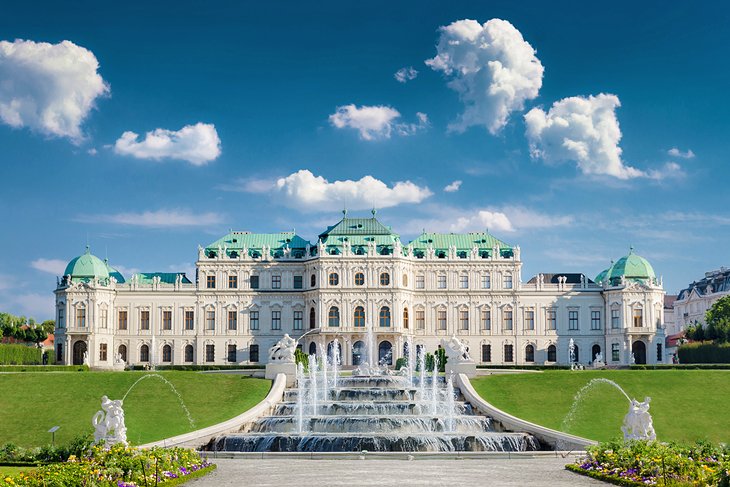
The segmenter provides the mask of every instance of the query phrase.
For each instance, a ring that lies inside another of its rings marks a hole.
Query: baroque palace
[[[314,246],[292,232],[269,234],[232,232],[198,251],[194,283],[183,273],[138,273],[125,278],[108,263],[87,252],[71,260],[56,287],[56,363],[87,364],[96,368],[112,368],[116,365],[257,364],[267,363],[267,350],[286,334],[300,339],[299,347],[312,354],[338,340],[344,365],[357,365],[363,360],[366,329],[374,329],[380,359],[390,364],[403,355],[408,335],[418,349],[433,352],[443,339],[455,335],[467,345],[473,360],[482,365],[569,364],[569,340],[574,342],[574,361],[587,365],[600,355],[608,366],[665,362],[663,312],[664,290],[651,265],[632,250],[592,280],[580,273],[543,273],[523,281],[520,249],[483,232],[462,234],[424,233],[406,244],[373,213],[371,218],[344,218],[321,233]]]

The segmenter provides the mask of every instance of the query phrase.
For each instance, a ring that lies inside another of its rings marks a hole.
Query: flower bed
[[[661,486],[678,485],[730,487],[730,450],[726,447],[715,447],[707,443],[698,443],[691,446],[668,443],[635,441],[624,443],[620,441],[614,441],[587,448],[587,456],[574,464],[565,466],[569,470],[618,485],[631,486],[657,485]]]
[[[86,454],[81,457],[72,456],[65,462],[41,466],[34,471],[21,473],[11,477],[0,478],[0,487],[18,486],[39,487],[58,487],[74,485],[88,485],[108,487],[139,487],[163,484],[167,486],[177,485],[191,479],[205,474],[213,470],[215,466],[202,459],[196,451],[179,448],[156,448],[148,450],[140,450],[120,445],[116,445],[108,450],[96,445]]]

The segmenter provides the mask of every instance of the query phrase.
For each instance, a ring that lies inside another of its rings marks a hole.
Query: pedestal
[[[462,373],[466,375],[467,377],[472,378],[476,377],[476,363],[471,361],[454,363],[448,361],[445,368],[447,376],[452,374],[456,375]]]
[[[286,386],[290,387],[294,386],[296,382],[297,366],[293,361],[289,363],[267,363],[265,371],[265,379],[275,380],[277,374],[282,373],[286,375]]]

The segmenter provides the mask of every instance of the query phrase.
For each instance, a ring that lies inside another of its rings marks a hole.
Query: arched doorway
[[[393,365],[392,354],[392,344],[388,341],[384,341],[379,344],[378,353],[378,360],[379,364],[388,365]]]
[[[333,360],[334,358],[334,352],[336,346],[339,351],[339,361],[338,363],[342,364],[342,349],[339,343],[336,340],[330,341],[327,346],[327,356],[329,360]]]
[[[309,346],[309,355],[316,355],[317,351],[317,346],[315,342],[311,342]]]
[[[364,358],[365,350],[365,346],[363,341],[357,341],[353,344],[352,353],[352,365],[355,366],[361,365]]]
[[[127,349],[126,345],[122,344],[118,346],[118,354],[122,361],[123,360],[126,364],[127,360]]]
[[[84,356],[87,351],[87,345],[85,341],[79,340],[74,343],[73,348],[73,365],[83,365],[84,361]]]
[[[597,356],[601,353],[601,348],[598,344],[594,344],[592,348],[592,361],[595,361]]]
[[[646,364],[646,346],[643,341],[637,340],[632,345],[632,352],[634,359],[634,364]]]

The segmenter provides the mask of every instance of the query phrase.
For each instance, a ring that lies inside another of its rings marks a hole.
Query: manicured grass
[[[548,371],[540,373],[495,375],[472,380],[474,387],[481,396],[499,408],[531,422],[596,440],[605,441],[622,436],[620,428],[628,408],[628,401],[618,390],[607,384],[600,383],[591,387],[576,408],[572,421],[564,422],[577,392],[593,378],[603,377],[617,382],[630,397],[643,400],[646,395],[652,397],[650,410],[658,440],[692,442],[705,439],[714,442],[730,443],[730,417],[727,413],[727,406],[730,402],[730,371],[720,370],[622,370],[618,371]]]
[[[22,446],[38,446],[50,443],[51,434],[46,431],[57,424],[61,427],[56,433],[56,444],[67,442],[77,434],[93,433],[92,417],[100,408],[101,395],[106,395],[111,399],[121,399],[133,383],[147,372],[77,372],[0,374],[0,445],[9,442]],[[270,389],[271,381],[251,378],[237,374],[227,374],[171,371],[159,373],[178,390],[195,423],[195,428],[191,427],[177,397],[168,385],[157,378],[147,378],[138,383],[130,393],[124,403],[128,440],[134,444],[140,444],[180,434],[214,424],[233,417],[250,408],[263,399]]]

